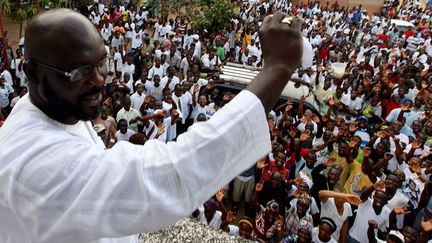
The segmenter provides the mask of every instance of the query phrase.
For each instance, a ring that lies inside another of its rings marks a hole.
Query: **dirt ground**
[[[6,17],[4,19],[4,25],[5,31],[6,29],[8,33],[7,35],[9,43],[14,51],[14,55],[15,53],[15,51],[18,47],[18,43],[20,38],[19,36],[20,28],[20,24],[17,23],[11,20],[10,18]],[[24,22],[23,24],[22,35],[24,35],[26,23]]]

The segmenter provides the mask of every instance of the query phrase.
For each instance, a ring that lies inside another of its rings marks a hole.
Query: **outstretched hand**
[[[219,190],[216,194],[216,199],[218,202],[222,202],[223,199],[225,195],[226,191],[225,189],[223,189]]]

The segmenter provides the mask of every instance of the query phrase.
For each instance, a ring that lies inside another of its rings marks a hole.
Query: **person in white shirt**
[[[121,77],[122,75],[123,63],[123,59],[124,53],[123,46],[121,45],[119,45],[118,48],[114,48],[115,51],[114,56],[114,64],[116,75],[116,77]]]
[[[193,42],[191,43],[195,44],[194,52],[192,56],[192,57],[196,57],[200,58],[201,56],[201,43],[199,39],[199,36],[196,34],[195,34],[191,37],[193,38]]]
[[[0,76],[4,77],[4,82],[9,85],[12,86],[14,85],[12,76],[10,72],[6,69],[6,66],[4,62],[0,62],[0,69],[2,72],[1,71]]]
[[[154,60],[154,65],[148,72],[147,81],[154,81],[154,77],[157,75],[159,78],[163,78],[165,76],[164,69],[161,65],[161,58],[159,57],[155,57]]]
[[[159,29],[159,41],[163,41],[166,37],[166,36],[171,30],[171,26],[167,25],[167,24],[163,19],[162,24]]]
[[[104,40],[108,45],[109,41],[109,40],[112,34],[112,27],[109,22],[105,23],[100,32]]]
[[[142,45],[143,41],[143,31],[137,26],[135,26],[135,28],[132,32],[132,42],[131,47],[132,49],[136,49],[140,47]]]
[[[345,94],[342,96],[341,101],[342,104],[345,105],[345,110],[346,108],[347,112],[353,115],[357,115],[360,111],[362,108],[363,100],[359,97],[357,96],[357,92],[356,90],[352,90],[351,93]]]
[[[187,73],[190,68],[190,66],[192,63],[192,59],[193,51],[191,50],[187,50],[186,53],[185,57],[181,60],[180,67],[183,72],[183,77],[187,77]]]
[[[114,35],[111,41],[111,47],[115,49],[116,48],[117,48],[124,42],[124,38],[121,34],[119,30],[117,30]]]
[[[167,72],[167,76],[163,77],[160,82],[160,85],[165,88],[169,88],[172,92],[174,90],[176,85],[180,83],[179,77],[175,76],[176,72],[176,69],[173,67],[168,67]]]
[[[116,118],[117,122],[119,122],[119,120],[124,119],[128,122],[129,126],[129,128],[135,132],[139,131],[138,130],[137,123],[140,117],[141,116],[139,111],[132,108],[131,105],[131,101],[130,97],[126,96],[123,103],[124,107],[120,110],[118,112]]]
[[[222,63],[218,56],[216,56],[214,50],[210,50],[209,53],[205,54],[201,57],[201,59],[203,66],[204,69],[209,71],[214,70],[214,68],[218,65],[222,64]]]
[[[133,94],[134,88],[134,82],[129,73],[127,71],[123,76],[121,81],[129,90],[129,95]]]
[[[194,120],[194,122],[197,122],[198,115],[201,114],[205,114],[207,118],[207,119],[211,117],[209,114],[210,114],[210,109],[208,105],[205,104],[207,104],[207,100],[205,96],[204,95],[200,95],[202,96],[199,96],[198,103],[194,108],[192,112],[192,117]]]
[[[17,81],[17,85],[22,86],[26,86],[25,79],[25,74],[22,67],[24,62],[24,57],[22,53],[21,49],[17,49],[16,53],[17,55],[17,57],[13,60],[11,62],[10,68],[14,70],[15,70],[15,76]]]
[[[350,203],[357,205],[361,203],[361,199],[357,196],[351,194],[347,194],[334,191],[326,190],[320,190],[319,193],[319,197],[321,201],[321,218],[325,217],[332,218],[335,225],[335,230],[331,236],[331,238],[337,242],[346,242],[348,230],[349,230],[348,222],[348,218],[352,216],[352,211]]]
[[[27,87],[21,87],[19,88],[20,92],[19,90],[19,95],[15,97],[11,100],[10,106],[13,108],[17,102],[18,102],[20,98],[24,96],[26,93],[27,95]]]
[[[9,95],[13,93],[14,91],[14,89],[12,87],[12,86],[5,82],[5,79],[3,75],[0,75],[0,107],[2,108],[6,108],[10,104]]]
[[[123,78],[126,73],[129,74],[130,78],[133,79],[135,72],[135,66],[132,62],[133,60],[132,56],[128,56],[126,57],[127,61],[122,65],[121,74]]]
[[[247,47],[248,50],[250,55],[252,56],[253,55],[260,56],[259,53],[258,47],[255,44],[255,40],[253,39],[252,38],[250,43]]]
[[[163,89],[166,88],[161,85],[160,84],[160,79],[159,75],[155,75],[153,78],[153,82],[149,81],[148,81],[145,83],[146,95],[154,97],[156,100],[161,101],[163,98]]]
[[[129,141],[129,138],[136,133],[136,132],[130,129],[128,129],[128,122],[124,119],[120,119],[118,122],[118,126],[119,130],[117,131],[115,135],[116,137],[116,142],[123,141]]]
[[[146,96],[143,92],[144,90],[144,86],[141,81],[137,81],[135,84],[135,89],[136,89],[135,93],[132,94],[130,98],[131,100],[131,107],[136,110],[139,111],[143,103]]]
[[[192,94],[181,84],[177,84],[175,87],[172,97],[173,100],[176,104],[180,119],[177,128],[177,134],[180,134],[186,131],[189,125],[187,119],[190,118],[192,109],[193,101]]]
[[[386,232],[390,224],[389,219],[390,214],[392,211],[386,205],[389,197],[387,192],[383,191],[376,191],[373,199],[369,198],[364,198],[362,203],[358,206],[357,214],[355,218],[354,223],[349,232],[348,238],[348,242],[368,242],[367,232],[369,220],[375,220],[378,224],[378,229],[382,231],[382,232]]]
[[[161,229],[173,224],[190,213],[236,176],[252,165],[271,150],[271,145],[266,115],[277,101],[291,74],[300,64],[302,39],[299,31],[301,22],[296,19],[289,25],[280,22],[287,16],[279,11],[264,21],[260,30],[263,53],[266,58],[266,68],[241,92],[218,111],[211,120],[194,125],[188,132],[181,135],[177,141],[166,144],[156,140],[149,140],[143,145],[120,142],[107,150],[89,122],[100,114],[102,97],[107,73],[103,67],[92,66],[92,72],[84,72],[80,66],[95,65],[106,58],[106,53],[101,35],[86,17],[70,9],[55,9],[37,15],[26,28],[25,57],[24,70],[29,80],[29,95],[22,97],[3,124],[0,130],[0,147],[9,149],[0,149],[0,193],[2,200],[0,207],[0,241],[8,243],[15,242],[63,242],[114,242],[119,243],[137,241],[137,234]],[[53,66],[64,62],[63,70],[74,71],[72,75],[67,75],[43,63]],[[277,52],[271,51],[275,45],[279,46]],[[81,35],[75,34],[79,28]],[[63,28],[70,25],[76,28]]]

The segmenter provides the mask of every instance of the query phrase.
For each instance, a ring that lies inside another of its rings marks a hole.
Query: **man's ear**
[[[23,65],[23,69],[26,75],[30,82],[34,84],[38,84],[40,83],[37,76],[36,67],[35,63],[31,60],[29,59],[25,61]]]

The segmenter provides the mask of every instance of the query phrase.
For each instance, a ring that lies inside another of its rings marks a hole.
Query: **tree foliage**
[[[202,6],[200,14],[192,16],[192,25],[195,31],[198,32],[203,33],[205,30],[210,33],[215,33],[222,30],[229,25],[232,18],[235,17],[234,7],[229,0],[207,0]]]
[[[203,33],[205,29],[209,32],[216,32],[221,30],[229,24],[231,20],[235,15],[234,7],[230,0],[159,0],[159,12],[161,16],[169,16],[169,14],[182,17],[186,17],[192,21],[192,26],[196,32]]]
[[[11,11],[11,4],[10,0],[0,0],[0,10],[2,13],[3,14],[8,15]]]

